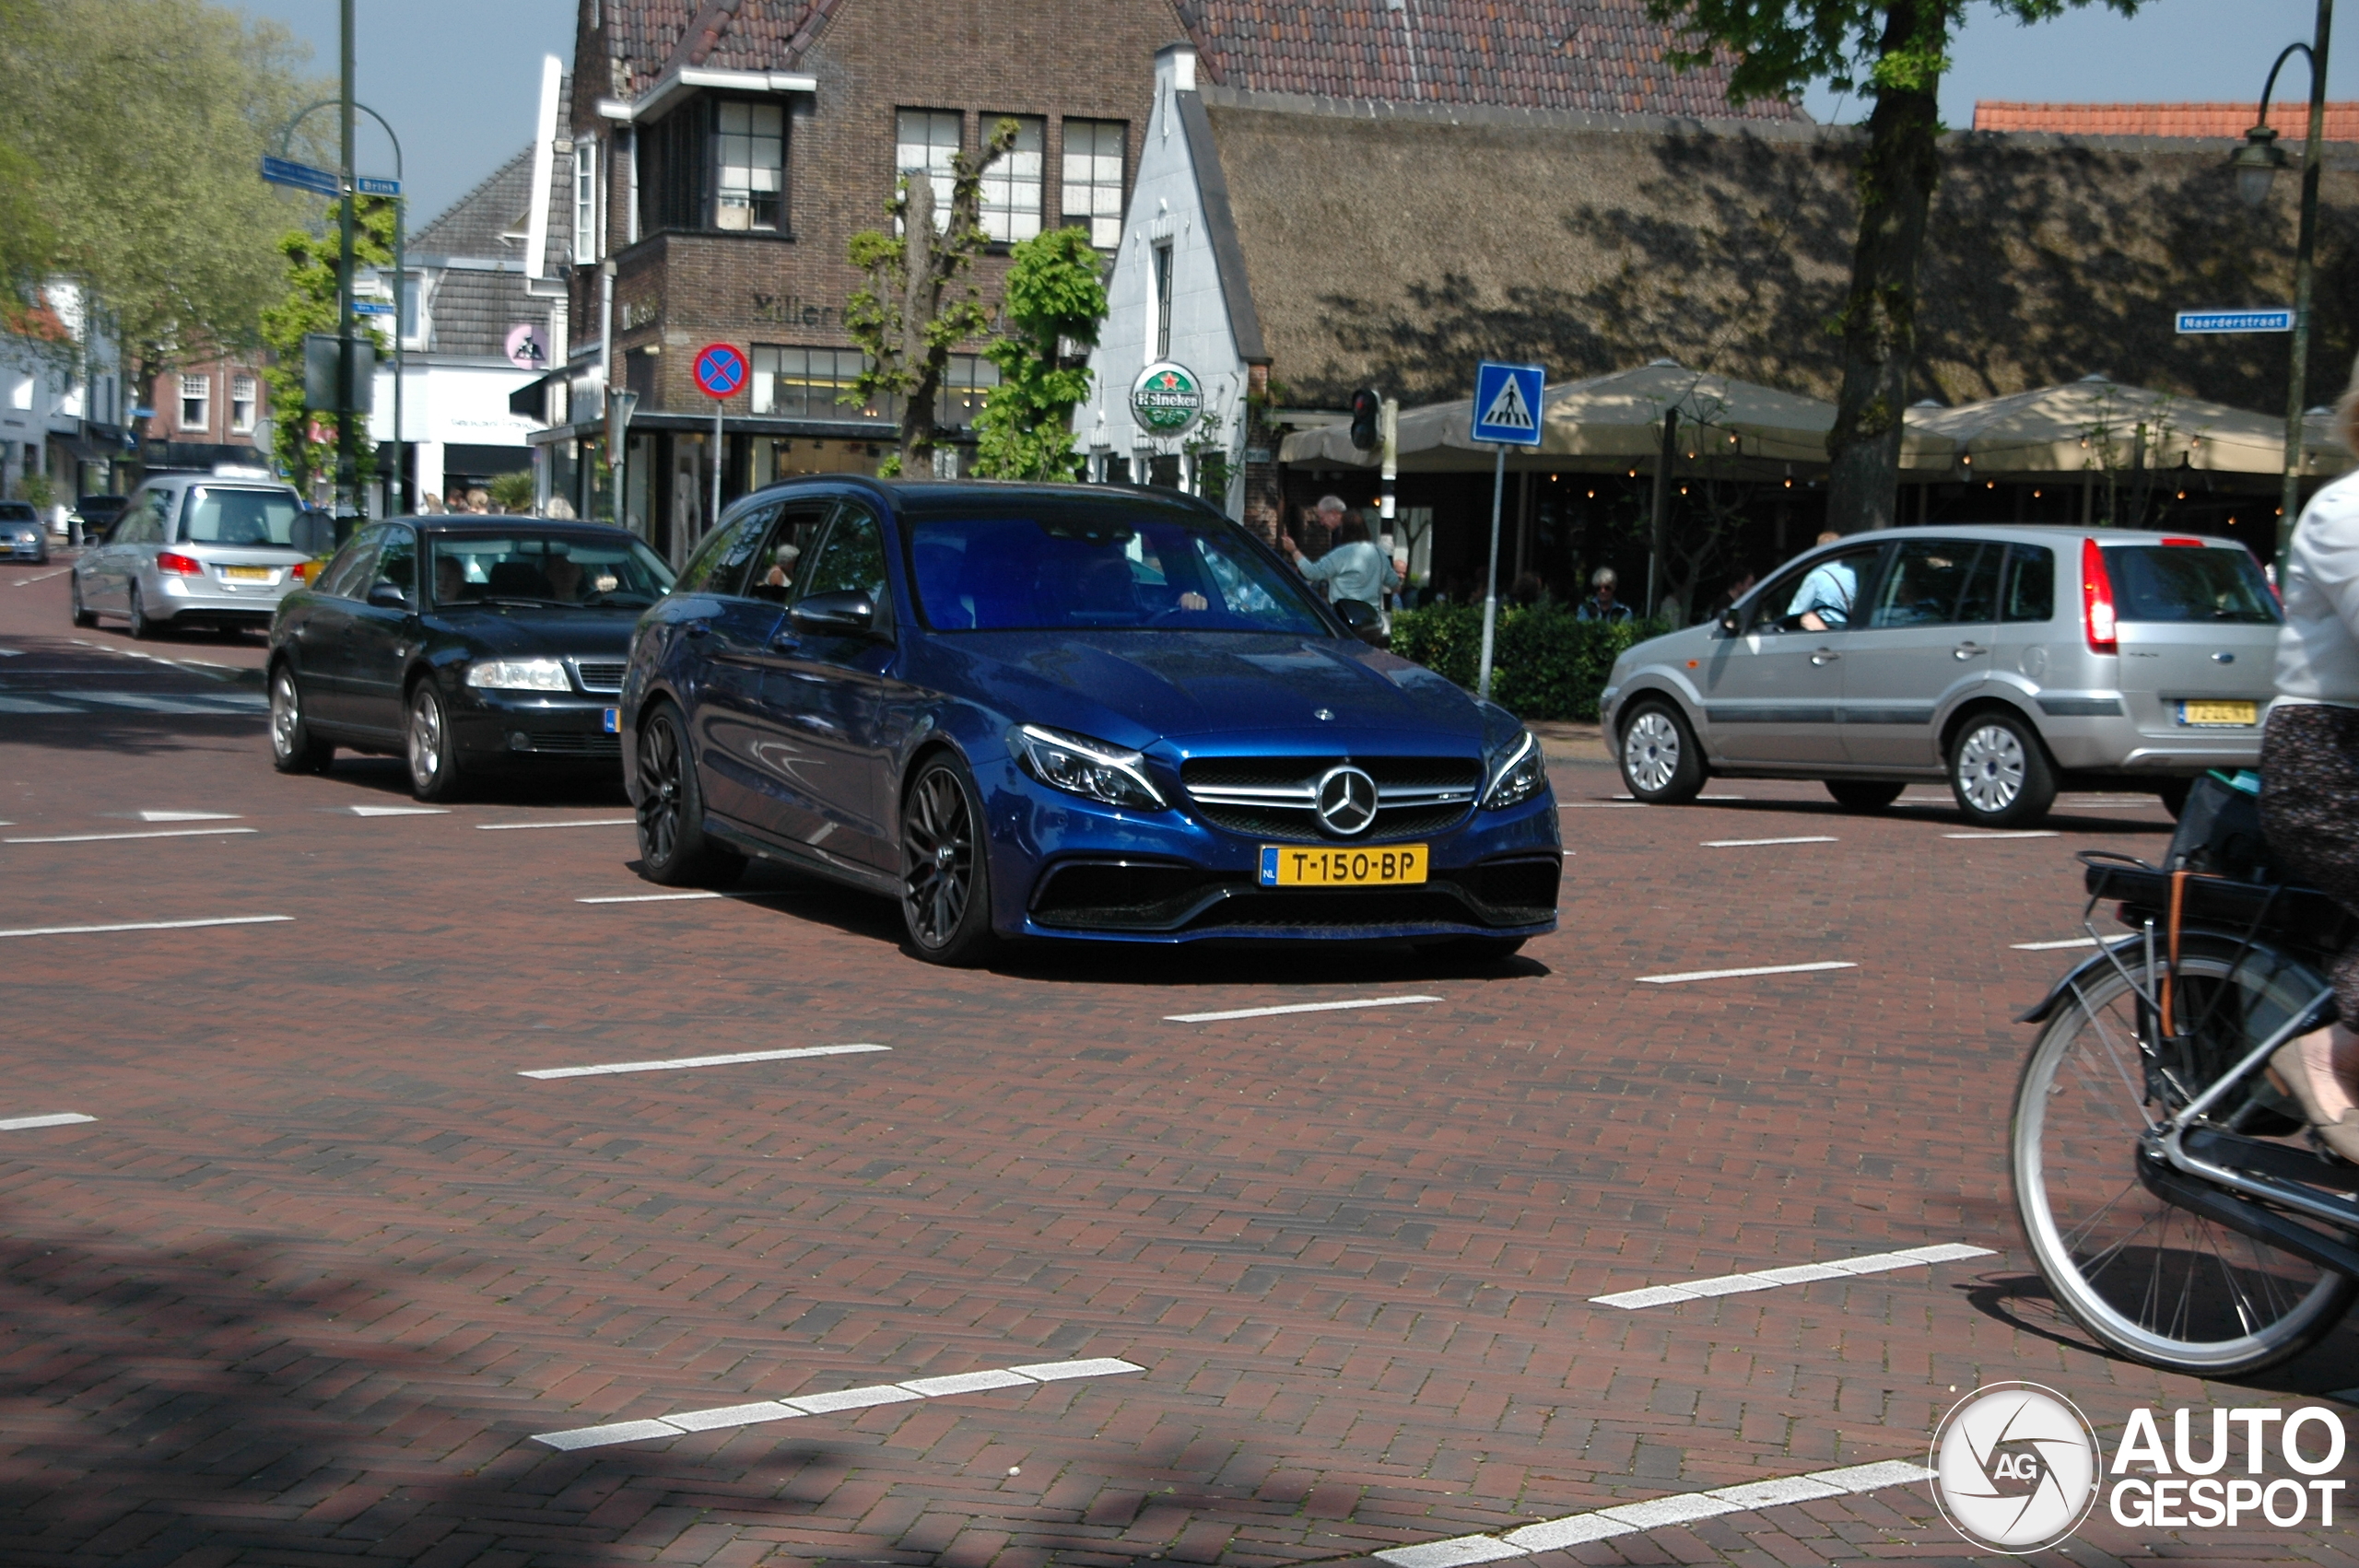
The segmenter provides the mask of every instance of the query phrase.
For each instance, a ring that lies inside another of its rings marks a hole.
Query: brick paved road
[[[1328,1562],[1644,1499],[1923,1454],[1952,1388],[2023,1376],[2059,1387],[2110,1428],[2136,1403],[2294,1404],[2359,1385],[2353,1332],[2245,1390],[2165,1377],[2096,1354],[2043,1298],[2016,1241],[2001,1164],[2004,1110],[2027,1034],[2009,1021],[2071,957],[2009,947],[2076,933],[2075,847],[2158,850],[2166,819],[2139,802],[2063,811],[2057,838],[1966,840],[1935,799],[1872,819],[1836,814],[1813,786],[1730,784],[1734,800],[1669,812],[1619,806],[1606,768],[1559,767],[1571,860],[1564,931],[1493,971],[1440,970],[1389,956],[1081,954],[949,975],[904,957],[884,905],[759,873],[739,899],[582,904],[641,892],[626,826],[484,832],[499,822],[594,823],[626,814],[604,785],[502,786],[442,815],[355,815],[407,802],[392,765],[348,760],[322,779],[272,775],[258,717],[212,708],[259,651],[195,639],[133,647],[113,630],[66,638],[62,579],[18,589],[0,579],[1,836],[255,828],[170,838],[0,845],[0,929],[286,916],[280,923],[2,939],[9,1040],[0,1118],[74,1112],[97,1120],[0,1134],[0,1562],[28,1564],[1135,1563]],[[1919,1484],[1617,1537],[1538,1562],[1800,1563],[1884,1557],[1968,1560]],[[907,1379],[1100,1356],[1145,1369],[567,1453],[533,1434]],[[1588,1298],[1647,1285],[1951,1242],[1993,1256],[1633,1312]],[[2060,1561],[2349,1561],[2341,1528],[2193,1538],[2125,1530],[2098,1516]],[[533,1081],[527,1070],[849,1043],[890,1050],[685,1071]],[[1435,1002],[1184,1025],[1167,1014],[1407,994]],[[1839,960],[1858,968],[1661,988],[1642,974]],[[1700,840],[1825,836],[1837,842],[1707,849]],[[144,823],[151,812],[234,813],[233,822]]]

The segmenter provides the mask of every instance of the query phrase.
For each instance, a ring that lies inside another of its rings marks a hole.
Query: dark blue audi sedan
[[[1324,604],[1275,553],[1203,503],[1177,494],[1093,486],[883,482],[827,476],[765,489],[735,505],[637,628],[620,707],[644,873],[663,884],[725,883],[757,856],[896,898],[916,954],[938,964],[974,964],[1006,939],[1180,942],[1210,939],[1407,940],[1469,957],[1503,956],[1555,925],[1561,856],[1556,811],[1538,743],[1509,713],[1356,638],[1367,606]]]

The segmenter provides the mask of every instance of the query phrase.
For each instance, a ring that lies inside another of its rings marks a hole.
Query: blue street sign
[[[371,177],[360,177],[356,180],[357,192],[361,194],[392,197],[397,197],[402,193],[399,181]]]
[[[699,350],[693,364],[694,378],[700,390],[715,399],[725,399],[737,392],[745,381],[747,368],[743,355],[732,345],[724,343],[714,343]]]
[[[261,160],[261,176],[268,182],[297,188],[333,197],[341,194],[340,182],[335,173],[288,160],[265,156]]]
[[[1482,361],[1478,366],[1473,406],[1472,438],[1474,441],[1537,447],[1542,440],[1541,423],[1545,370],[1540,366]]]
[[[2292,309],[2272,308],[2254,310],[2205,311],[2189,310],[2177,312],[2175,319],[2177,333],[2182,334],[2259,333],[2289,333],[2293,330],[2295,313]]]
[[[357,315],[392,316],[397,308],[391,301],[356,300],[353,307]]]

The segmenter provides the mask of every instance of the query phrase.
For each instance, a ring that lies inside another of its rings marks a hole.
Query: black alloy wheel
[[[77,628],[88,628],[98,625],[98,614],[87,608],[83,599],[81,578],[79,572],[69,575],[70,623]]]
[[[135,582],[129,586],[127,603],[127,628],[129,636],[135,640],[149,640],[159,635],[161,626],[147,615],[139,586]]]
[[[641,712],[637,736],[638,798],[634,808],[642,876],[662,885],[727,885],[744,871],[745,858],[712,843],[703,830],[704,808],[694,766],[687,747],[685,720],[679,709],[668,701],[657,701]]]
[[[281,662],[271,675],[269,721],[273,766],[280,773],[324,773],[332,764],[334,747],[313,737],[305,718],[299,686],[289,666]]]
[[[1824,781],[1825,789],[1837,805],[1848,811],[1867,813],[1880,811],[1891,805],[1903,792],[1904,785],[1901,781],[1849,779],[1828,779]]]
[[[909,790],[902,811],[901,837],[904,870],[903,910],[906,930],[920,958],[948,966],[971,966],[984,962],[998,944],[990,924],[988,870],[975,790],[962,764],[946,752],[926,760]]]

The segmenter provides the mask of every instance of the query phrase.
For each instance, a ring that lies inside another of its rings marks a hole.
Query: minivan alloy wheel
[[[1624,745],[1633,782],[1645,790],[1657,791],[1666,788],[1678,770],[1682,755],[1682,737],[1667,715],[1652,708],[1637,716],[1625,736]]]
[[[2021,739],[2007,726],[1992,723],[1978,726],[1966,735],[1957,750],[1955,769],[1958,788],[1978,812],[1996,815],[2013,804],[2023,792],[2029,764]]]

